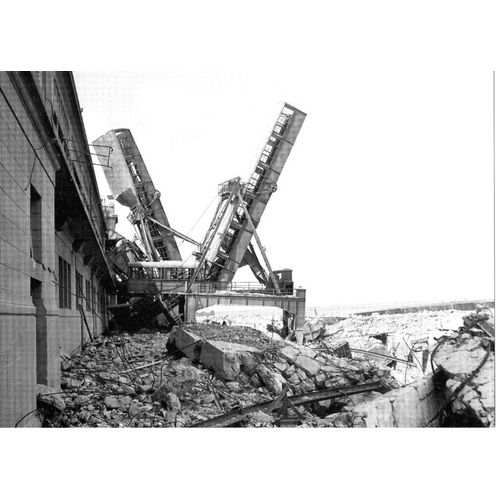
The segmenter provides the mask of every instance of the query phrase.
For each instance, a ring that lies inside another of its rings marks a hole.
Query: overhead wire
[[[193,225],[189,230],[186,235],[186,236],[190,236],[192,231],[197,225],[212,205],[219,195],[217,193],[211,200]],[[186,241],[184,240],[183,239],[179,245],[179,247]]]
[[[51,177],[40,158],[37,151],[42,148],[35,148],[31,141],[20,120],[16,112],[12,106],[5,93],[0,86],[0,91],[5,101],[16,121],[24,135],[29,145],[35,154],[35,155],[47,176],[54,189],[56,186]]]

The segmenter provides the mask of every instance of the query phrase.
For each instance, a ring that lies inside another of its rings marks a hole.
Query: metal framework
[[[201,243],[171,228],[160,200],[160,193],[156,190],[131,133],[129,129],[114,129],[96,139],[93,143],[114,197],[120,203],[130,208],[129,218],[137,232],[149,262],[182,261],[174,236],[189,242],[197,247],[194,255],[198,262],[194,264],[177,266],[181,271],[139,271],[129,263],[132,274],[145,274],[135,281],[155,280],[160,283],[160,293],[166,300],[165,305],[171,317],[178,322],[173,308],[181,295],[200,290],[208,284],[228,290],[238,268],[248,264],[258,281],[267,291],[280,295],[290,293],[289,287],[285,290],[281,288],[257,232],[257,228],[271,195],[277,188],[277,182],[307,114],[285,103],[280,111],[248,182],[242,182],[238,176],[219,185],[219,203],[205,236]],[[265,262],[263,267],[251,242],[253,237]],[[109,157],[99,152],[99,147],[111,152]],[[289,284],[293,287],[290,277]]]
[[[118,202],[129,207],[131,211],[129,219],[137,230],[150,260],[158,261],[165,260],[180,260],[181,256],[174,236],[175,232],[171,229],[160,199],[160,193],[155,187],[130,130],[126,129],[113,129],[91,143],[98,152],[103,148],[111,148],[111,153],[107,166],[99,155],[98,157],[103,167],[112,167],[103,169],[113,194]]]
[[[203,250],[198,256],[201,267],[207,259],[210,267],[207,276],[210,281],[231,282],[238,268],[248,264],[260,283],[273,286],[278,290],[278,285],[265,252],[256,231],[263,213],[272,194],[277,188],[277,182],[307,114],[290,105],[285,102],[270,133],[254,170],[247,183],[241,183],[239,178],[232,179],[219,186],[220,201],[205,240],[202,244]],[[254,237],[266,263],[267,271],[263,268],[251,243]]]

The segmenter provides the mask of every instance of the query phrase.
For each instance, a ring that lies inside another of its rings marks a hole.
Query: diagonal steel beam
[[[287,398],[294,406],[299,406],[317,401],[322,401],[330,399],[372,391],[385,392],[391,390],[380,382],[371,383],[348,386],[341,386],[307,393],[302,395]],[[259,411],[265,411],[270,412],[280,406],[285,398],[288,387],[285,388],[276,399],[243,408],[239,408],[231,411],[223,415],[194,424],[190,426],[195,428],[218,427],[226,427],[244,419],[249,414]]]

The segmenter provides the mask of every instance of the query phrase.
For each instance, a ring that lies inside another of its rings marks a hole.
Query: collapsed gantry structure
[[[292,272],[288,269],[277,271],[272,269],[257,232],[257,228],[270,198],[277,188],[277,183],[306,116],[303,112],[285,102],[269,135],[249,180],[245,183],[238,176],[219,185],[218,191],[219,199],[217,208],[202,242],[198,242],[171,227],[160,200],[160,193],[155,187],[130,130],[126,129],[111,130],[93,142],[113,195],[118,202],[130,208],[129,219],[135,228],[147,260],[129,260],[127,269],[129,292],[133,294],[142,294],[154,284],[176,323],[180,316],[174,313],[173,308],[185,304],[185,296],[190,294],[234,292],[238,288],[233,279],[238,268],[248,265],[259,283],[254,292],[269,293],[277,296],[293,294]],[[194,258],[182,260],[175,236],[195,245]],[[262,265],[251,239],[254,239],[264,261]],[[108,153],[99,154],[102,149]]]

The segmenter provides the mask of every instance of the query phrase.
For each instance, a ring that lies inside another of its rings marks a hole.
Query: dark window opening
[[[75,273],[76,301],[77,307],[82,305],[84,300],[83,293],[83,278],[81,274],[77,271],[75,271]]]
[[[91,298],[90,294],[91,295],[90,291],[91,289],[89,280],[85,280],[86,284],[86,291],[85,295],[86,299],[86,310],[89,311],[91,310],[91,306],[90,304]]]
[[[71,267],[69,263],[65,260],[59,256],[59,279],[58,277],[59,285],[59,308],[66,309],[71,309]]]
[[[41,198],[37,191],[31,185],[30,206],[30,219],[31,241],[31,257],[37,262],[42,263],[42,213]]]

